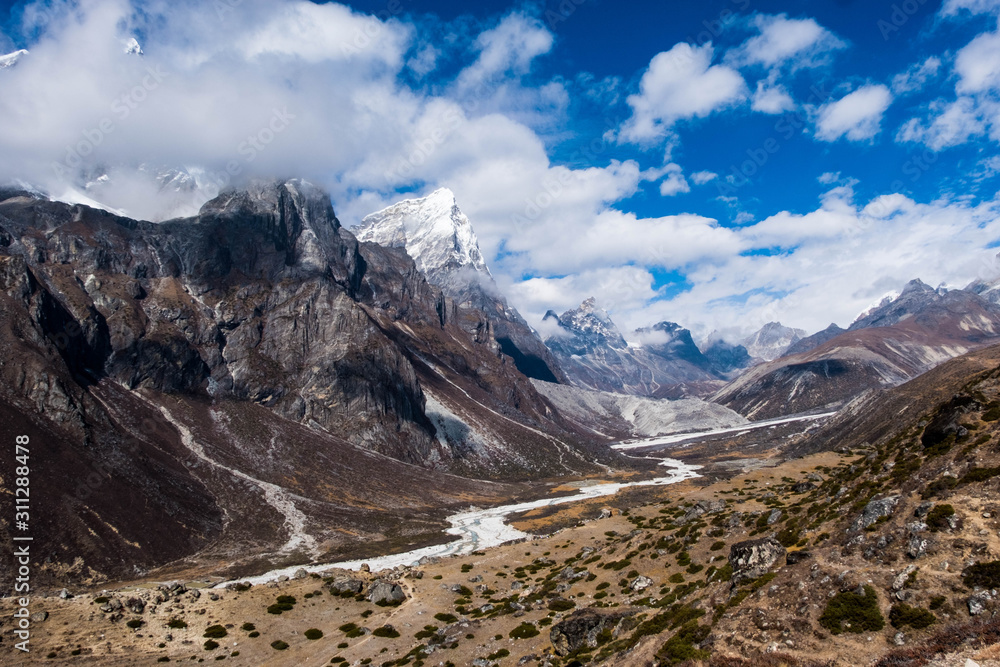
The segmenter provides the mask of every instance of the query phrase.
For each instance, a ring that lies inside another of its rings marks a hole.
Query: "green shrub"
[[[958,484],[965,484],[981,482],[985,481],[1000,474],[1000,467],[994,467],[992,468],[972,468],[958,480]]]
[[[375,636],[383,638],[396,638],[400,637],[400,633],[390,626],[383,626],[374,630],[372,634]]]
[[[176,618],[171,618],[167,623],[168,628],[175,629],[183,629],[188,627],[188,624],[184,620]]]
[[[671,583],[684,583],[684,578],[681,573],[675,573],[669,577],[668,581]]]
[[[203,646],[206,651],[210,651],[215,649],[219,647],[219,644],[213,640],[210,639],[205,642]]]
[[[576,603],[567,599],[554,599],[548,603],[548,610],[559,612],[567,611],[576,607]]]
[[[853,591],[840,592],[828,601],[826,608],[819,619],[820,624],[836,636],[845,631],[857,634],[867,631],[878,631],[884,628],[885,622],[878,605],[878,598],[875,589],[869,585],[864,585],[864,595],[859,595]]]
[[[945,596],[934,596],[930,598],[929,606],[930,610],[935,610],[939,609],[944,606],[947,600]]]
[[[287,643],[281,640],[277,640],[271,643],[272,648],[279,651],[286,650],[289,646]]]
[[[529,622],[523,622],[509,633],[509,637],[513,639],[525,639],[538,636],[540,633],[536,626]]]
[[[126,624],[129,628],[133,629],[137,629],[143,626],[145,622],[141,619],[130,619]]]
[[[213,625],[206,629],[205,634],[204,632],[203,637],[208,638],[217,639],[225,637],[228,633],[225,627],[221,625]]]
[[[433,617],[437,620],[443,623],[454,623],[458,621],[458,618],[452,614],[448,613],[438,613]]]
[[[322,631],[318,629],[314,628],[310,628],[305,631],[304,634],[305,637],[310,640],[316,640],[320,639],[324,636]]]
[[[982,419],[983,421],[990,422],[1000,420],[1000,405],[993,405],[983,412]]]
[[[955,511],[952,505],[948,504],[937,505],[928,513],[926,521],[929,528],[934,532],[949,528],[948,518],[955,515]]]
[[[967,568],[962,574],[965,585],[971,588],[978,587],[990,589],[1000,587],[1000,561],[991,561],[993,562],[977,563]]]
[[[695,645],[704,640],[711,631],[711,626],[701,626],[695,621],[691,621],[686,624],[658,650],[657,656],[662,662],[672,665],[691,660],[700,660],[709,658],[709,652],[696,649]]]
[[[277,597],[276,602],[280,604],[289,604],[293,605],[296,604],[296,598],[292,596],[286,595],[282,595]]]
[[[106,596],[97,596],[99,597],[95,597],[93,601],[95,604],[102,605],[110,601],[110,598]]]
[[[280,615],[285,611],[289,611],[294,608],[290,605],[278,604],[272,604],[266,608],[267,614]]]
[[[921,494],[924,500],[934,497],[940,497],[958,485],[958,480],[950,477],[944,477],[930,483]]]
[[[922,629],[928,627],[936,621],[936,617],[929,611],[918,607],[914,607],[903,603],[899,603],[890,608],[889,618],[890,624],[895,628],[900,629],[907,626],[917,629]]]
[[[255,630],[256,631],[251,631],[248,635],[249,638],[256,638],[260,636],[260,632]]]
[[[253,631],[256,629],[255,625],[252,623],[246,622],[241,626],[241,630],[246,631],[248,632]]]
[[[710,547],[710,551],[717,551],[723,549],[726,545],[726,541],[715,541]]]

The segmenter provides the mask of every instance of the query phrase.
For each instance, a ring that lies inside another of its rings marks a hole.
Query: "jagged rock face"
[[[862,530],[871,526],[881,519],[890,517],[894,511],[900,500],[900,496],[891,496],[886,498],[873,500],[866,504],[861,513],[851,525],[850,530],[854,532]]]
[[[802,354],[810,351],[845,332],[846,330],[833,323],[829,327],[817,333],[802,339],[790,346],[783,354],[787,355]]]
[[[803,330],[786,327],[777,322],[771,322],[766,324],[758,331],[743,341],[743,345],[751,356],[766,361],[770,361],[783,355],[787,349],[807,335]]]
[[[543,419],[547,408],[528,382],[500,359],[489,318],[474,309],[462,313],[423,277],[404,253],[358,242],[337,221],[327,194],[303,181],[255,183],[244,190],[227,192],[204,205],[199,216],[156,224],[129,220],[90,208],[40,201],[24,194],[7,198],[0,209],[0,222],[10,246],[6,280],[10,293],[39,292],[31,302],[33,320],[48,335],[67,335],[61,354],[77,377],[109,377],[131,389],[142,388],[253,401],[295,421],[318,426],[395,457],[418,463],[447,458],[424,411],[425,398],[413,359],[447,355],[447,367],[457,370],[479,368],[476,385],[499,403]],[[459,329],[474,329],[472,340]]]
[[[710,337],[701,351],[713,369],[724,375],[743,370],[752,364],[752,359],[746,348],[742,345],[733,344],[717,337]]]
[[[519,370],[528,377],[549,382],[566,382],[556,360],[519,313],[506,302],[494,281],[479,247],[478,240],[469,219],[460,209],[452,192],[443,188],[422,199],[406,200],[366,217],[354,231],[360,241],[405,250],[431,284],[436,285],[462,309],[486,313],[493,335],[503,352],[512,358]],[[474,334],[479,321],[476,317],[466,318],[460,313],[467,330]]]
[[[776,539],[770,537],[760,539],[743,541],[732,545],[729,557],[729,562],[733,570],[732,582],[734,586],[756,579],[765,574],[785,556],[786,550]]]
[[[597,306],[595,299],[589,298],[580,307],[558,315],[550,310],[544,318],[551,328],[544,342],[554,353],[573,384],[583,388],[644,396],[673,397],[689,393],[674,391],[681,385],[706,385],[708,390],[697,389],[691,393],[707,393],[719,385],[720,376],[694,344],[689,331],[674,323],[664,322],[636,332],[636,338],[642,342],[641,346],[630,346],[607,312]]]

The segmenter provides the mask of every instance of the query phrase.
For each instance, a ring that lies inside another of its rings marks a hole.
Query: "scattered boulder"
[[[370,573],[371,571],[370,565],[366,563],[364,563],[360,566],[359,571],[365,573]]]
[[[854,532],[862,530],[871,526],[882,518],[891,516],[900,500],[900,496],[891,496],[889,497],[870,501],[851,525],[850,530]]]
[[[73,598],[73,595],[65,588],[63,588],[59,593],[58,595],[60,599],[69,599]]]
[[[777,509],[773,509],[769,515],[767,521],[767,525],[773,525],[779,522],[783,514],[782,510]]]
[[[744,582],[756,579],[768,572],[786,553],[785,547],[772,537],[762,539],[748,540],[734,544],[730,549],[729,562],[733,570],[732,581],[734,586]]]
[[[610,518],[614,516],[614,509],[606,507],[600,510],[599,519],[605,519]]]
[[[634,610],[616,610],[592,608],[586,608],[574,612],[558,623],[553,626],[550,632],[550,639],[556,653],[561,656],[567,655],[586,645],[592,648],[597,647],[597,637],[607,628],[618,626],[624,619],[638,613]]]
[[[404,601],[406,597],[401,587],[397,584],[382,580],[378,580],[371,585],[367,597],[368,600],[375,604],[384,603],[396,604]]]
[[[895,577],[890,588],[894,591],[901,591],[905,586],[910,575],[917,570],[917,565],[909,565]]]
[[[360,579],[343,576],[338,576],[329,584],[330,590],[338,594],[345,593],[352,593],[356,595],[363,593],[365,582]]]
[[[801,494],[809,492],[818,488],[816,484],[812,482],[808,481],[805,481],[794,484],[791,491],[795,494]]]
[[[919,535],[914,535],[909,538],[907,549],[907,554],[910,558],[915,559],[922,557],[926,554],[930,546],[930,540]]]
[[[968,598],[967,605],[970,616],[978,616],[986,611],[986,604],[989,600],[988,593],[976,593]]]
[[[678,525],[683,525],[688,523],[699,517],[706,515],[719,513],[725,510],[727,505],[725,500],[715,500],[711,501],[701,500],[694,504],[677,522]]]
[[[807,551],[793,551],[786,554],[786,561],[788,565],[794,565],[812,557],[811,553]]]
[[[635,579],[628,585],[633,592],[640,592],[652,586],[654,582],[651,578],[641,575]]]
[[[308,572],[304,568],[300,568],[294,572],[294,579],[303,579],[308,576]]]
[[[30,621],[33,623],[38,623],[43,622],[48,619],[49,615],[48,612],[41,611],[30,614]]]

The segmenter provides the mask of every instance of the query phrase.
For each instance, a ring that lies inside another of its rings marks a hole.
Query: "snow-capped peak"
[[[613,347],[619,349],[629,347],[620,331],[607,312],[598,306],[594,297],[589,297],[578,308],[567,311],[558,317],[558,321],[563,328],[571,331],[578,335],[606,340]]]
[[[143,55],[143,51],[138,41],[133,37],[132,37],[124,41],[123,46],[125,54]]]
[[[854,320],[852,324],[860,321],[869,316],[877,310],[890,304],[898,298],[902,294],[898,291],[893,290],[888,292],[878,300],[874,302],[859,314]]]
[[[458,207],[454,193],[446,188],[440,188],[424,198],[405,200],[364,218],[359,226],[353,230],[359,241],[377,243],[384,246],[404,248],[423,273],[470,268],[491,277],[479,247],[478,240],[469,220]]]
[[[12,67],[18,63],[20,59],[29,54],[28,50],[23,49],[4,55],[0,55],[0,70]]]

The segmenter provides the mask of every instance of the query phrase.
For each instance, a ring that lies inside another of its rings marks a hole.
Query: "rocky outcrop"
[[[886,498],[873,500],[868,503],[864,508],[861,513],[850,526],[850,531],[855,532],[865,529],[873,525],[881,519],[890,517],[894,511],[900,500],[900,496],[891,496]]]
[[[596,647],[598,642],[597,637],[608,628],[613,630],[618,627],[623,620],[636,614],[636,610],[610,610],[594,608],[586,608],[574,612],[560,622],[555,624],[550,632],[550,639],[556,653],[561,656],[567,655],[584,646]]]
[[[733,570],[731,581],[734,586],[756,579],[765,574],[781,560],[786,556],[786,549],[773,537],[743,541],[732,545],[729,556],[729,563]]]

